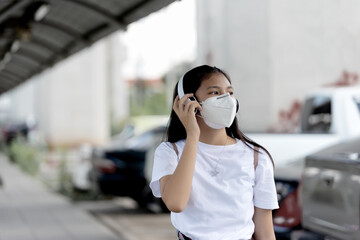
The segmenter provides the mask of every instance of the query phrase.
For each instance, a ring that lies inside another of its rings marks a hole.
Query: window
[[[355,96],[353,97],[354,101],[358,108],[359,112],[360,115],[360,95],[357,96]]]
[[[164,127],[158,127],[153,129],[152,129],[140,135],[130,139],[125,143],[126,147],[138,150],[147,150],[153,145],[160,142],[165,132],[166,128]]]
[[[331,112],[331,99],[328,97],[317,96],[319,97],[314,97],[307,100],[306,101],[302,112],[301,127],[302,132],[309,133],[329,133],[330,128],[332,119]]]

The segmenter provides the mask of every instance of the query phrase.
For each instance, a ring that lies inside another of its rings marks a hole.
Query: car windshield
[[[138,136],[134,137],[130,139],[125,143],[125,147],[131,149],[143,150],[147,150],[149,149],[155,144],[161,141],[162,136],[163,137],[165,130],[166,129],[161,127],[159,128],[153,129],[146,132]]]
[[[302,132],[311,133],[329,133],[331,125],[332,120],[331,109],[331,100],[329,97],[320,96],[314,97],[306,100],[303,110],[302,119],[301,124]]]
[[[360,95],[356,96],[353,97],[355,98],[353,98],[356,105],[357,105],[359,113],[360,115]]]

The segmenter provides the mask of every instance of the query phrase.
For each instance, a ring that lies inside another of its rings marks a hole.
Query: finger
[[[174,98],[173,109],[175,112],[178,108],[179,110],[179,96],[176,96],[175,100]]]
[[[184,109],[183,107],[184,111],[184,112],[188,112],[190,107],[192,103],[192,101],[188,99],[187,99],[184,104]]]
[[[185,106],[185,111],[187,111],[194,112],[196,108],[197,109],[200,111],[201,111],[201,107],[199,103],[196,101],[188,101]]]
[[[199,106],[199,103],[197,101],[193,100],[190,99],[190,97],[192,97],[193,96],[189,96],[189,99],[188,97],[185,102],[184,105],[184,111],[188,111],[190,106],[193,104],[197,105],[194,107]]]
[[[185,103],[189,97],[191,97],[195,94],[192,93],[188,93],[190,94],[185,94],[180,100],[180,104],[185,104]]]
[[[188,111],[190,111],[194,112],[196,108],[197,109],[200,111],[202,110],[201,105],[197,102],[195,101],[191,101],[190,105],[189,103],[189,107]]]
[[[199,102],[195,101],[194,100],[195,106],[195,108],[199,110],[200,112],[202,109],[202,108]]]

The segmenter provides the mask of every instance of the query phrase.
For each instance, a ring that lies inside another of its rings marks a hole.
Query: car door
[[[359,201],[360,171],[359,160],[350,158],[347,154],[335,154],[326,156],[311,156],[307,157],[303,177],[303,190],[302,194],[303,208],[303,227],[322,234],[341,239],[360,239],[359,222]]]

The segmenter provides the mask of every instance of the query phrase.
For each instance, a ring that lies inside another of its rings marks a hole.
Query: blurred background
[[[182,0],[131,1],[119,0],[33,0],[1,0],[0,5],[0,111],[1,146],[4,157],[50,188],[74,201],[111,201],[124,203],[124,197],[131,199],[130,206],[154,213],[167,212],[161,201],[153,198],[148,187],[151,172],[153,151],[162,139],[170,112],[174,87],[180,76],[193,67],[204,64],[216,66],[224,70],[230,75],[240,107],[238,117],[241,129],[251,137],[270,150],[280,171],[283,166],[288,174],[276,175],[279,203],[298,186],[306,156],[336,144],[351,141],[360,136],[360,93],[359,89],[360,35],[359,1],[353,0],[310,1]],[[302,229],[300,209],[295,216],[275,216],[274,223],[278,225],[279,238],[290,239],[290,231]],[[0,168],[0,178],[6,187],[5,170]],[[289,172],[288,163],[295,164],[296,173]],[[297,201],[289,204],[299,210]]]

